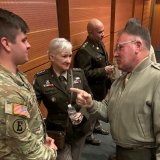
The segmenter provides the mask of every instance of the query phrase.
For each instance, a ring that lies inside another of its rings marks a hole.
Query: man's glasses
[[[137,40],[133,40],[131,41],[130,41],[119,43],[116,45],[115,51],[119,51],[127,44],[131,43],[135,43],[136,41]]]

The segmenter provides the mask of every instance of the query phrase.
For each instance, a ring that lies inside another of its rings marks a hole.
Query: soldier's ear
[[[49,60],[53,62],[54,62],[55,58],[54,60],[54,55],[50,54],[49,55]]]
[[[8,52],[12,51],[11,50],[11,47],[10,46],[11,42],[5,37],[2,37],[0,40],[2,47]]]
[[[143,49],[143,45],[142,41],[138,40],[135,42],[136,48],[136,53],[138,53]]]

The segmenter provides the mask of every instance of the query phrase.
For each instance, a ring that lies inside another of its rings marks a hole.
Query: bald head
[[[99,42],[103,39],[104,35],[104,27],[103,23],[99,20],[94,18],[95,19],[92,19],[88,22],[87,27],[88,34],[89,38],[96,42]]]
[[[95,18],[93,19],[92,19],[88,22],[87,27],[88,34],[90,32],[91,32],[100,26],[103,26],[103,23],[99,20]]]

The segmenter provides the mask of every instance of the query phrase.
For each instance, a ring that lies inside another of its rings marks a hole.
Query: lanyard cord
[[[71,88],[73,88],[73,72],[71,68]],[[73,92],[71,90],[70,99],[70,105],[72,102],[73,96]]]

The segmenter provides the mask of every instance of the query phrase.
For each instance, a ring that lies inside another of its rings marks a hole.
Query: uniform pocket
[[[150,115],[138,114],[138,118],[140,129],[141,127],[141,132],[142,132],[144,137],[150,137],[151,135],[151,116]]]

